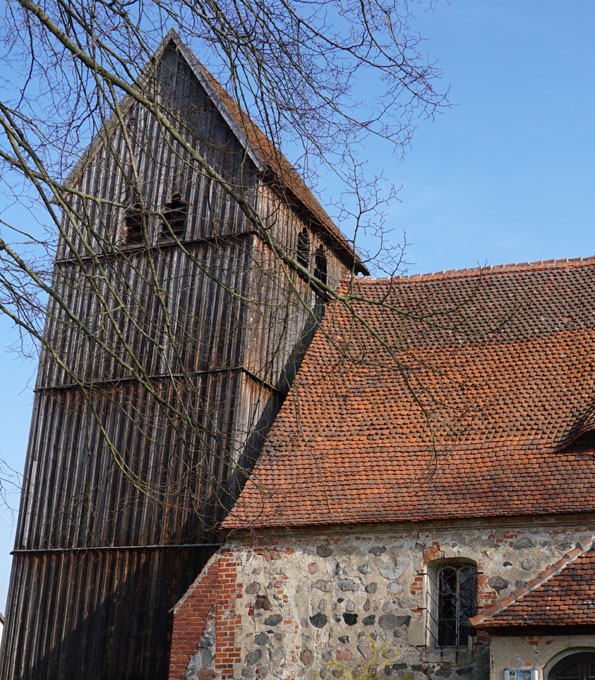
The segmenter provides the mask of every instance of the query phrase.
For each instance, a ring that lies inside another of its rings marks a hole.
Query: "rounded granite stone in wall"
[[[256,634],[254,638],[254,642],[258,645],[267,645],[269,642],[269,637],[270,636],[265,633],[261,632],[261,633]]]
[[[316,552],[319,557],[326,558],[330,557],[333,553],[332,549],[327,545],[321,545],[316,548]]]
[[[498,593],[503,590],[509,587],[510,584],[508,580],[505,579],[500,576],[496,576],[488,578],[488,585],[492,588]]]
[[[515,582],[529,580],[534,570],[552,562],[552,550],[569,541],[575,529],[551,539],[540,529],[523,529],[522,533],[500,527],[449,529],[434,529],[415,528],[394,536],[389,532],[356,536],[292,537],[273,551],[269,548],[248,555],[242,577],[242,599],[236,605],[242,616],[242,632],[239,637],[242,652],[239,667],[251,668],[259,680],[291,677],[310,680],[348,651],[351,655],[350,665],[364,662],[371,639],[393,645],[400,656],[385,674],[389,678],[467,680],[489,680],[489,649],[479,644],[472,650],[438,649],[425,643],[427,633],[423,616],[427,559],[448,560],[467,559],[475,561],[481,571],[480,595],[488,603],[505,595]],[[247,655],[259,648],[263,653],[251,667],[247,662]],[[271,608],[265,611],[265,596]],[[527,570],[531,560],[535,566]]]
[[[328,617],[320,612],[317,613],[310,617],[310,623],[316,628],[322,628],[327,625],[328,621]]]

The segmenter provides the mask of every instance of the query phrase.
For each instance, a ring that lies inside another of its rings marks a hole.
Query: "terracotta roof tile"
[[[528,583],[526,588],[521,588],[489,607],[482,610],[469,621],[476,627],[492,630],[505,628],[548,627],[595,625],[595,550],[591,541],[579,544],[561,559],[540,573]]]
[[[589,435],[595,424],[595,258],[548,262],[393,279],[355,280],[349,299],[360,319],[355,321],[342,304],[332,304],[306,355],[293,386],[270,431],[259,461],[224,526],[241,527],[421,520],[445,518],[564,513],[595,510],[595,440]]]

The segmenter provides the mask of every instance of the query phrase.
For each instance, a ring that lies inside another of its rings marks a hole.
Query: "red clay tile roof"
[[[354,281],[350,301],[360,320],[354,320],[343,304],[331,304],[302,364],[292,388],[271,430],[252,476],[224,524],[228,528],[419,520],[445,518],[564,513],[595,510],[595,447],[589,438],[595,419],[595,258],[442,273],[410,278]],[[340,293],[348,294],[346,283]]]
[[[470,620],[475,627],[492,630],[506,628],[595,625],[595,551],[592,540],[581,543],[526,584],[492,606],[482,610]]]

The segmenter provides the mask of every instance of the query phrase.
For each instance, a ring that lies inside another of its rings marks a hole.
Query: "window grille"
[[[449,564],[439,569],[437,581],[438,597],[438,611],[437,622],[438,626],[437,645],[441,647],[467,647],[471,629],[468,619],[476,614],[477,606],[477,570],[475,566],[467,564]]]

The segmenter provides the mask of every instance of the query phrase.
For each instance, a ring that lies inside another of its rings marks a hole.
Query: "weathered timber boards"
[[[179,382],[169,379],[153,383],[155,395],[134,381],[108,386],[100,385],[91,399],[84,398],[77,389],[37,392],[35,403],[36,416],[32,426],[30,448],[26,466],[16,542],[16,549],[211,542],[209,538],[229,503],[227,482],[237,474],[235,465],[248,443],[264,433],[263,413],[278,409],[279,397],[241,370],[196,376]],[[185,412],[186,418],[177,418],[175,409]],[[157,397],[162,397],[170,406],[164,406]]]
[[[175,550],[95,551],[33,555],[15,555],[12,580],[20,585],[19,589],[12,588],[8,606],[0,659],[0,677],[15,680],[69,680],[92,677],[104,680],[162,680],[167,677],[171,620],[169,610],[182,595],[216,548],[208,546]]]

